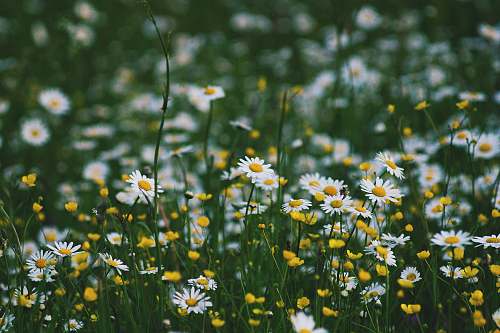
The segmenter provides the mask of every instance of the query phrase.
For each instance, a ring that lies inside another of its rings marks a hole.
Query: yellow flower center
[[[492,145],[489,143],[483,143],[479,145],[479,150],[484,153],[488,152],[492,150]]]
[[[464,140],[462,139],[466,139],[467,135],[467,133],[462,131],[463,132],[459,132],[457,135],[458,138]]]
[[[342,205],[342,200],[336,199],[334,200],[332,200],[330,204],[332,206],[330,207],[336,208],[340,208]]]
[[[309,182],[309,186],[314,187],[319,186],[320,184],[318,181],[314,180],[313,180]]]
[[[116,260],[112,259],[108,259],[110,260],[107,260],[108,265],[109,265],[116,268],[116,267],[120,265],[119,264]]]
[[[53,108],[58,108],[60,105],[60,101],[57,99],[52,99],[49,101],[49,105]]]
[[[386,196],[386,190],[381,186],[376,186],[372,189],[372,193],[376,196],[378,197],[382,197]]]
[[[388,165],[391,169],[395,170],[397,169],[397,165],[391,160],[386,160],[386,161],[387,167]]]
[[[337,188],[333,186],[329,185],[327,186],[323,189],[323,192],[327,194],[332,196],[337,194],[338,192]]]
[[[490,237],[486,239],[486,243],[500,243],[500,238],[496,237]]]
[[[274,180],[272,179],[266,179],[265,181],[264,179],[264,184],[267,185],[272,185],[274,184]]]
[[[204,90],[205,95],[212,95],[216,93],[216,90],[214,88],[210,87],[206,87]]]
[[[138,182],[138,186],[141,190],[148,191],[152,189],[152,187],[149,181],[143,180],[139,180]]]
[[[197,281],[197,283],[204,286],[208,285],[208,280],[204,278],[199,278]]]
[[[416,279],[416,275],[413,273],[409,273],[407,276],[407,280],[412,281],[414,281]]]
[[[199,301],[193,298],[189,298],[186,300],[186,304],[191,307],[195,306],[198,302]]]
[[[312,331],[308,329],[303,328],[305,329],[300,329],[298,333],[312,333]]]
[[[379,295],[378,291],[377,291],[373,290],[375,291],[371,291],[367,293],[365,297],[367,298],[371,298],[379,296]]]
[[[31,131],[31,135],[36,138],[37,137],[41,136],[40,135],[40,131],[36,129],[34,129]]]
[[[71,253],[72,253],[70,249],[64,248],[63,249],[59,249],[59,253],[65,255],[71,255]]]
[[[263,170],[263,168],[261,164],[253,162],[254,163],[249,164],[249,169],[253,172],[262,172]]]
[[[41,269],[46,267],[47,266],[47,262],[46,259],[42,258],[41,258],[37,260],[36,259],[35,265],[36,267]]]
[[[362,213],[366,212],[366,208],[362,206],[359,206],[355,208],[358,212],[362,212]]]
[[[444,239],[444,241],[445,243],[450,244],[456,244],[461,240],[456,236],[449,236]]]
[[[299,199],[294,200],[296,199],[289,201],[289,206],[295,208],[299,207],[302,203],[302,201],[303,200]]]

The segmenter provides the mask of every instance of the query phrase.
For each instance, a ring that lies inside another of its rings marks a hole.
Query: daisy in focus
[[[154,198],[155,194],[155,183],[154,179],[148,177],[142,174],[138,169],[133,172],[128,177],[127,182],[131,184],[132,192],[137,196],[143,199],[148,200]],[[157,193],[162,193],[163,191],[159,184],[157,187]]]
[[[282,205],[282,208],[283,212],[287,214],[291,212],[299,212],[303,210],[307,210],[312,204],[309,200],[303,199],[294,199],[292,198]]]
[[[394,188],[392,184],[389,180],[384,180],[378,177],[377,177],[374,183],[367,179],[361,179],[361,189],[372,202],[378,204],[384,204],[389,201],[394,203],[398,201],[403,196],[399,189]]]
[[[52,253],[61,257],[72,256],[77,254],[81,252],[77,252],[81,247],[81,245],[77,245],[73,246],[73,242],[53,242],[55,243],[52,245],[47,243],[47,247],[52,250]]]
[[[186,311],[188,314],[192,313],[199,314],[204,313],[208,308],[212,306],[212,302],[210,301],[210,297],[206,296],[201,290],[192,287],[189,289],[183,288],[181,292],[176,292],[173,297],[172,301],[176,305],[181,309]]]
[[[432,237],[431,242],[437,245],[445,248],[449,247],[460,248],[471,244],[471,240],[469,232],[457,231],[446,231],[444,230],[438,233],[437,233]]]
[[[315,328],[315,322],[313,316],[309,316],[302,312],[298,312],[297,314],[291,315],[290,319],[292,323],[293,328],[296,333],[326,333],[327,331],[322,328]]]
[[[350,197],[339,194],[332,196],[326,196],[323,203],[320,206],[322,210],[326,213],[330,215],[339,214],[346,212],[351,211],[352,207],[352,201]]]
[[[400,167],[398,167],[391,156],[387,153],[379,152],[376,157],[376,161],[379,162],[380,166],[385,168],[386,172],[387,172],[393,176],[401,180],[405,178],[403,173],[404,169]]]
[[[245,155],[244,159],[240,159],[238,163],[238,170],[247,176],[246,177],[251,179],[252,183],[256,183],[259,178],[267,177],[275,173],[271,168],[271,164],[265,164],[264,160],[257,157],[253,158],[246,157]]]
[[[128,266],[124,264],[122,260],[118,259],[114,259],[110,254],[104,253],[105,254],[101,253],[99,255],[102,260],[108,265],[115,269],[120,275],[122,271],[129,271],[129,270]]]

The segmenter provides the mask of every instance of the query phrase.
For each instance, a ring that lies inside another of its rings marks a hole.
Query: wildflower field
[[[3,0],[0,11],[0,332],[294,332],[298,333],[353,332],[489,332],[500,333],[500,247],[499,140],[500,2],[491,0],[354,1],[110,0]]]

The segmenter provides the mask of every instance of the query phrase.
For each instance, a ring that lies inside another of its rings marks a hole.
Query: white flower
[[[37,119],[26,120],[22,125],[21,130],[21,135],[23,140],[27,143],[34,146],[40,146],[44,144],[49,140],[50,136],[49,130],[46,126],[41,120]]]
[[[500,308],[499,308],[493,313],[492,318],[498,328],[500,328]]]
[[[256,182],[256,187],[265,191],[271,191],[279,187],[279,178],[277,175],[273,174],[268,174],[270,175],[262,175],[264,176],[258,178]]]
[[[379,14],[370,6],[363,6],[359,11],[356,17],[356,24],[360,27],[364,29],[369,30],[373,29],[379,26],[381,22],[381,18]]]
[[[496,234],[493,234],[488,236],[472,237],[472,241],[479,244],[475,246],[477,247],[482,246],[485,248],[492,247],[496,249],[500,249],[500,234],[494,235]]]
[[[455,268],[449,265],[445,266],[441,266],[440,269],[444,276],[450,278],[448,277],[453,277],[453,279],[458,279],[463,278],[462,270],[458,267],[455,267]]]
[[[470,235],[468,232],[458,231],[444,231],[444,230],[436,234],[432,237],[431,242],[439,246],[447,248],[448,247],[462,247],[471,244],[470,239]]]
[[[317,189],[320,185],[323,180],[326,180],[319,173],[309,174],[309,173],[301,176],[299,180],[299,184],[300,184],[302,189],[307,190],[310,194],[314,195],[318,190]]]
[[[225,93],[222,87],[216,86],[208,86],[199,91],[201,94],[206,100],[210,101],[218,99],[225,97]]]
[[[56,89],[48,89],[42,91],[39,95],[38,100],[41,105],[53,114],[58,115],[62,115],[68,112],[70,107],[70,103],[68,99],[60,90]]]
[[[122,260],[116,259],[113,258],[110,254],[104,253],[105,254],[101,253],[99,255],[102,260],[108,265],[116,269],[119,275],[120,273],[121,275],[121,271],[129,271],[129,270],[128,266],[124,264]]]
[[[299,212],[303,210],[307,210],[312,204],[309,200],[303,199],[295,199],[291,198],[289,201],[282,205],[282,210],[287,214],[291,212]]]
[[[372,215],[372,213],[363,206],[360,204],[356,204],[358,205],[353,206],[350,211],[351,211],[352,215],[356,217],[361,216],[366,219],[371,219]]]
[[[89,180],[95,181],[96,180],[105,180],[109,172],[109,168],[106,163],[98,161],[94,161],[89,163],[84,167],[83,172],[83,178]]]
[[[385,245],[390,246],[388,247],[393,248],[400,245],[402,246],[406,244],[406,242],[410,240],[410,237],[402,234],[397,237],[392,235],[393,234],[383,234],[381,238],[384,244]]]
[[[486,97],[484,93],[480,92],[470,91],[464,91],[459,94],[459,99],[462,100],[467,100],[473,102],[480,102],[485,101]]]
[[[352,207],[352,201],[350,196],[346,196],[339,194],[333,196],[327,195],[324,201],[320,206],[323,211],[328,214],[332,215],[337,214],[341,214],[348,211],[351,211]]]
[[[475,156],[479,158],[489,159],[494,158],[498,155],[499,147],[498,136],[495,134],[483,134],[478,140],[475,146]]]
[[[246,157],[245,155],[244,159],[240,159],[238,163],[238,170],[245,174],[249,178],[251,179],[252,183],[256,183],[257,179],[264,176],[267,176],[275,172],[271,169],[271,164],[265,164],[264,160],[257,157],[253,158]]]
[[[45,270],[50,270],[52,267],[52,260],[55,258],[53,253],[49,251],[45,251],[41,250],[37,252],[36,252],[30,256],[31,257],[27,260],[26,264],[29,270],[35,270],[43,272]]]
[[[328,179],[324,178],[320,179],[319,185],[314,187],[316,191],[312,194],[316,195],[319,191],[320,192],[324,195],[334,196],[340,193],[342,189],[344,189],[346,186],[342,180],[335,180],[329,177]]]
[[[158,267],[154,267],[154,266],[152,267],[148,267],[143,270],[141,270],[140,269],[139,274],[144,275],[149,275],[158,273]]]
[[[13,314],[9,314],[6,310],[0,317],[0,332],[7,332],[12,328],[15,317]]]
[[[75,332],[79,330],[83,327],[83,323],[82,321],[78,321],[75,319],[70,319],[64,326],[65,330],[71,332]]]
[[[53,282],[56,280],[52,277],[56,275],[57,275],[57,271],[54,269],[42,270],[34,269],[36,270],[32,270],[28,273],[28,277],[29,277],[31,281],[36,282],[44,281],[48,283]]]
[[[210,301],[210,297],[206,296],[201,290],[191,287],[191,289],[183,288],[181,292],[176,292],[173,297],[172,301],[180,308],[186,310],[188,314],[192,313],[199,314],[205,312],[208,308],[212,306],[212,302]]]
[[[403,179],[405,178],[403,173],[404,169],[397,166],[392,157],[387,153],[379,152],[376,157],[376,161],[378,161],[381,166],[385,168],[388,173],[394,176],[399,179]]]
[[[122,234],[121,234],[117,232],[111,232],[106,235],[106,237],[110,244],[115,245],[122,245]]]
[[[307,315],[303,312],[298,312],[297,314],[293,315],[291,315],[290,319],[292,323],[293,328],[296,333],[324,333],[328,332],[325,329],[321,328],[316,328],[315,330],[315,322],[313,316],[309,316]]]
[[[421,280],[421,276],[416,267],[415,267],[409,266],[411,267],[407,267],[401,272],[400,277],[401,279],[412,282],[412,283],[417,282]]]
[[[47,244],[47,247],[51,249],[54,254],[62,257],[71,256],[81,252],[77,252],[79,248],[80,249],[81,245],[77,245],[73,246],[73,242],[55,242],[54,245]]]
[[[373,283],[366,287],[365,287],[361,293],[363,303],[367,304],[368,303],[372,301],[378,302],[379,301],[381,296],[385,294],[385,289],[381,284],[377,283]]]
[[[154,198],[155,192],[155,183],[154,179],[146,177],[146,176],[141,174],[140,170],[136,170],[130,175],[128,180],[127,178],[127,182],[131,184],[131,187],[136,194],[147,199]],[[161,193],[163,192],[159,184],[156,192]]]
[[[366,196],[374,203],[384,204],[388,201],[393,202],[397,202],[403,195],[401,194],[399,189],[393,188],[393,186],[389,180],[384,181],[384,180],[378,177],[374,183],[367,179],[361,179],[361,187],[362,191],[367,192]]]
[[[197,278],[189,279],[188,282],[189,285],[203,290],[216,290],[217,288],[217,284],[215,280],[201,275]]]

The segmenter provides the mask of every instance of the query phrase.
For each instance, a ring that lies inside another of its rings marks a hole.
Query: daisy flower
[[[454,278],[452,279],[458,279],[463,278],[463,274],[461,269],[458,267],[454,267],[450,265],[446,265],[448,266],[441,266],[440,269],[444,276],[449,278],[452,277]]]
[[[346,196],[339,194],[332,196],[327,195],[323,202],[320,206],[322,210],[326,213],[330,215],[341,214],[347,211],[350,211],[352,207],[352,201],[350,196]]]
[[[483,134],[478,140],[475,146],[475,156],[479,158],[489,159],[493,158],[498,155],[499,148],[498,137],[496,134]]]
[[[436,234],[432,237],[431,242],[438,246],[445,247],[462,247],[466,245],[471,245],[470,238],[470,234],[459,230],[460,231],[442,231]]]
[[[307,210],[312,204],[309,200],[303,199],[295,199],[291,198],[289,201],[282,205],[282,210],[287,214],[291,212],[299,212],[303,210]]]
[[[357,217],[361,216],[366,219],[371,219],[372,215],[372,213],[365,207],[361,204],[357,204],[350,208],[352,209],[350,210],[353,216],[357,218]]]
[[[386,171],[387,172],[393,176],[394,176],[399,179],[403,179],[405,178],[403,173],[404,169],[397,166],[392,157],[387,153],[380,152],[376,155],[376,159],[382,167],[385,167]]]
[[[355,276],[350,276],[348,272],[344,272],[339,275],[339,279],[338,283],[341,288],[346,291],[350,291],[356,288],[358,282]],[[332,274],[335,279],[337,275],[337,274],[336,270],[333,274]]]
[[[383,234],[381,238],[383,242],[383,244],[388,246],[391,248],[393,248],[397,246],[402,246],[406,244],[406,242],[410,240],[410,236],[401,235],[397,236],[397,237],[389,233],[387,234]]]
[[[75,332],[79,330],[83,327],[83,322],[75,319],[70,319],[65,325],[64,327],[66,331],[73,332]]]
[[[379,302],[381,296],[385,294],[385,288],[379,283],[375,282],[366,287],[361,291],[362,301],[366,304],[373,301],[375,302]]]
[[[492,247],[496,249],[500,249],[500,234],[496,235],[495,234],[487,236],[472,237],[472,241],[479,244],[475,246],[477,247],[482,246],[485,248]]]
[[[264,160],[257,157],[253,158],[246,157],[245,155],[244,159],[240,159],[238,163],[238,170],[245,174],[249,178],[251,179],[252,183],[256,183],[257,179],[258,179],[264,176],[269,176],[275,172],[270,168],[272,166],[269,164],[265,164]]]
[[[301,176],[299,180],[299,185],[300,183],[301,188],[307,191],[311,194],[314,195],[317,191],[317,187],[319,187],[321,183],[324,179],[319,173],[309,174],[309,173]]]
[[[209,297],[204,295],[206,294],[201,291],[191,286],[191,289],[183,288],[181,292],[176,292],[173,297],[172,301],[180,308],[186,310],[188,314],[192,313],[199,314],[205,312],[208,308],[212,306],[212,302],[211,302]]]
[[[35,146],[41,146],[45,144],[49,140],[50,136],[49,131],[46,126],[41,120],[37,119],[26,120],[22,125],[21,130],[21,136],[24,141],[29,144]]]
[[[201,275],[197,278],[189,279],[188,282],[189,285],[203,290],[216,290],[217,288],[217,284],[215,280]]]
[[[378,240],[374,240],[366,247],[365,251],[366,253],[371,254],[375,256],[377,260],[384,262],[388,265],[391,266],[396,266],[396,259],[393,251],[390,247],[386,246],[383,244]]]
[[[382,178],[377,177],[374,183],[367,179],[361,179],[361,191],[366,192],[366,196],[374,203],[380,204],[384,204],[388,201],[392,202],[396,202],[403,196],[399,189],[393,188],[392,183],[388,180],[384,181]]]
[[[218,99],[225,97],[225,93],[222,87],[216,86],[207,86],[200,91],[201,95],[204,98],[209,101],[215,100]]]
[[[256,187],[265,191],[271,191],[279,187],[279,178],[277,175],[273,174],[268,174],[270,175],[265,175],[257,179],[256,183]]]
[[[72,256],[81,252],[77,252],[79,248],[80,249],[81,245],[77,245],[73,246],[73,242],[54,242],[54,245],[47,244],[47,247],[52,250],[52,253],[61,257]]]
[[[323,178],[320,180],[320,184],[319,185],[315,187],[316,192],[313,194],[317,194],[318,192],[322,192],[322,194],[332,196],[339,194],[346,186],[342,180],[335,180],[329,177],[328,179]]]
[[[146,176],[141,174],[140,170],[136,170],[128,177],[127,182],[131,184],[131,187],[136,195],[140,197],[144,197],[146,199],[154,198],[155,192],[155,183],[154,179],[146,177]],[[158,185],[157,192],[162,193],[163,191],[160,185]]]
[[[116,269],[119,275],[120,273],[121,275],[121,271],[129,271],[129,270],[128,266],[123,263],[123,261],[118,259],[114,259],[110,254],[104,253],[105,254],[101,253],[99,255],[104,262],[108,265]]]
[[[143,270],[141,270],[140,269],[139,274],[143,275],[147,275],[156,274],[158,271],[158,267],[154,267],[148,267]]]
[[[4,312],[0,317],[0,332],[7,332],[12,328],[15,317],[13,314],[9,314],[8,312]]]
[[[57,275],[57,271],[54,269],[43,270],[35,269],[36,270],[31,270],[28,274],[29,279],[34,282],[39,282],[44,281],[48,283],[53,282],[55,281],[54,276]]]
[[[407,267],[401,272],[400,277],[400,279],[412,282],[413,283],[417,282],[421,280],[421,276],[416,267],[415,267],[409,266],[411,267]]]
[[[42,91],[39,95],[38,100],[41,105],[50,112],[55,115],[61,115],[66,114],[70,107],[70,103],[68,99],[60,90],[56,89],[48,89]]]
[[[49,251],[45,251],[41,250],[31,255],[29,259],[27,260],[26,264],[29,270],[33,270],[42,271],[49,269],[50,270],[52,266],[52,262],[55,257],[53,253]]]
[[[321,328],[315,328],[315,322],[313,316],[309,316],[307,315],[303,312],[298,312],[297,314],[293,315],[291,315],[290,319],[292,323],[293,328],[296,333],[324,333],[328,332],[325,329]]]

